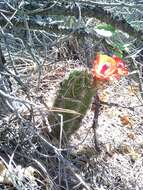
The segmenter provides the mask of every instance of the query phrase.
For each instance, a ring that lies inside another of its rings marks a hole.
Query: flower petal
[[[96,58],[93,63],[93,67],[92,72],[93,78],[101,80],[108,80],[113,79],[113,77],[119,80],[121,75],[126,75],[128,74],[128,70],[123,61],[123,60],[115,55],[114,55],[111,57],[107,55],[101,54],[97,54]]]

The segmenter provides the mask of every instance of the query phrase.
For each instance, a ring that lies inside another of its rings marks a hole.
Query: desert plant
[[[96,92],[96,88],[92,86],[92,81],[91,76],[88,72],[87,70],[81,71],[76,70],[76,71],[71,72],[68,78],[64,79],[61,83],[59,91],[54,103],[54,107],[60,108],[61,112],[63,116],[63,126],[64,134],[68,137],[77,130],[80,126],[81,121],[85,115],[91,103],[92,99]],[[51,124],[53,127],[52,132],[51,134],[55,137],[59,138],[60,134],[60,124],[59,117],[55,113],[49,116],[49,120]]]

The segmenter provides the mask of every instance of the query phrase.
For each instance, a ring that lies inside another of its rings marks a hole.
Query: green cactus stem
[[[95,94],[96,90],[92,85],[92,81],[91,76],[86,70],[82,71],[76,71],[78,70],[71,72],[68,78],[63,80],[57,96],[54,103],[53,108],[57,108],[61,110],[61,114],[63,115],[63,124],[64,134],[65,134],[67,138],[77,130],[80,126],[81,121],[85,115],[87,111],[88,110],[92,100],[92,98]],[[52,133],[51,131],[52,136],[53,136],[59,139],[60,133],[60,117],[56,114],[58,113],[51,113],[53,114],[49,116],[49,121],[52,127]]]

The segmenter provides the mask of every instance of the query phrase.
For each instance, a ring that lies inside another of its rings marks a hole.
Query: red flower
[[[111,57],[107,55],[101,54],[97,54],[96,59],[94,60],[92,72],[93,78],[101,80],[109,80],[113,78],[114,77],[118,79],[123,75],[127,75],[128,73],[128,69],[126,67],[124,62],[118,57],[114,55]]]

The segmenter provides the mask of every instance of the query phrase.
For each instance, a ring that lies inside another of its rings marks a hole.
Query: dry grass
[[[28,87],[25,92],[16,82],[13,88],[13,92],[9,95],[13,97],[13,104],[15,112],[1,119],[1,155],[2,167],[1,172],[4,176],[1,180],[1,184],[2,188],[9,188],[9,186],[18,189],[78,189],[93,189],[97,190],[104,189],[143,189],[142,168],[142,139],[143,135],[142,130],[142,116],[143,106],[138,83],[131,79],[131,77],[124,78],[119,81],[114,81],[99,88],[99,95],[102,104],[98,121],[98,126],[96,130],[97,141],[101,151],[98,153],[95,148],[94,139],[95,138],[92,127],[93,119],[93,113],[90,109],[81,125],[80,129],[72,136],[69,142],[65,142],[67,147],[62,146],[57,142],[51,140],[48,134],[51,128],[48,122],[48,115],[51,110],[53,102],[61,80],[73,69],[81,68],[80,64],[76,61],[66,61],[58,62],[52,66],[47,61],[42,69],[42,73],[38,84],[38,73],[31,69],[34,64],[31,60],[24,60],[15,66],[25,84]],[[126,115],[129,119],[126,125],[123,124],[121,118]],[[36,88],[39,83],[39,89]]]
[[[138,59],[141,49],[135,47],[135,42],[131,37],[127,43],[131,44],[126,61],[130,69],[129,76],[118,81],[112,81],[103,85],[98,87],[98,93],[101,105],[98,120],[98,124],[94,132],[93,128],[94,112],[90,109],[83,120],[79,129],[70,139],[63,144],[55,139],[51,139],[49,134],[53,127],[49,125],[48,116],[50,112],[54,113],[60,111],[56,108],[52,107],[57,92],[60,87],[60,82],[74,69],[88,69],[86,64],[88,57],[87,52],[91,52],[90,59],[97,51],[103,51],[108,52],[101,40],[97,42],[87,39],[88,51],[84,51],[86,47],[81,47],[77,44],[76,49],[78,56],[78,60],[74,60],[69,58],[70,49],[66,49],[64,41],[65,39],[54,41],[52,36],[43,31],[35,31],[30,33],[27,28],[28,35],[27,40],[29,40],[26,45],[20,38],[16,37],[17,33],[11,30],[11,35],[3,31],[2,40],[2,48],[6,59],[5,70],[0,73],[4,77],[8,76],[8,78],[12,84],[11,88],[6,91],[0,90],[0,94],[4,99],[8,101],[8,105],[12,108],[13,112],[0,115],[0,189],[35,190],[73,190],[139,190],[143,189],[143,170],[142,165],[143,159],[142,155],[143,141],[143,101],[141,96],[143,83],[142,79],[142,60]],[[49,49],[44,45],[50,43],[57,44]],[[6,36],[7,42],[3,41]],[[97,146],[101,150],[97,151]]]

